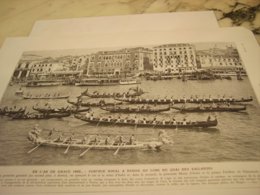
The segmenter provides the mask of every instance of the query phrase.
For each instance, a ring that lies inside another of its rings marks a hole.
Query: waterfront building
[[[23,80],[29,77],[32,65],[33,66],[35,62],[36,61],[27,60],[23,60],[21,59],[18,63],[18,64],[13,74],[13,79],[22,80]]]
[[[148,69],[152,69],[152,64],[151,60],[152,56],[152,50],[151,50],[147,48],[140,47],[136,47],[138,48],[127,48],[118,50],[110,51],[100,51],[96,53],[90,55],[89,62],[88,71],[88,75],[110,75],[129,74],[134,73]]]
[[[197,63],[199,68],[203,69],[220,70],[220,69],[225,70],[242,70],[243,68],[242,62],[238,52],[235,48],[231,46],[228,46],[224,49],[216,48],[212,48],[205,50],[200,50],[196,52],[197,58]]]
[[[186,72],[188,71],[192,71],[197,68],[196,59],[196,54],[194,45],[184,43],[186,44],[168,44],[157,46],[153,48],[153,70],[158,71],[166,73],[180,72],[184,71]]]

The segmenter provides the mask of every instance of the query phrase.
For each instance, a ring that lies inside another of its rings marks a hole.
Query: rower
[[[136,144],[135,141],[136,141],[134,135],[135,134],[132,134],[129,139],[129,145],[135,145]]]
[[[146,124],[146,120],[147,119],[143,118],[143,124]]]
[[[208,123],[211,119],[211,116],[209,115],[207,119]]]
[[[162,125],[165,125],[165,119],[162,120]]]
[[[109,134],[105,139],[105,145],[110,145],[111,141]]]
[[[93,144],[98,144],[101,140],[101,138],[99,134],[98,134],[94,137]]]
[[[50,130],[48,135],[48,139],[50,139],[53,133],[54,130],[55,132],[55,128],[54,128]]]
[[[135,124],[138,124],[138,120],[136,116],[135,116],[134,120]]]
[[[175,125],[178,123],[176,121],[174,117],[172,120],[172,124]]]
[[[156,125],[157,121],[156,117],[155,117],[152,122],[152,124]]]
[[[108,122],[110,122],[112,118],[111,117],[109,114],[108,118]]]
[[[126,123],[128,122],[128,117],[126,117],[123,122]]]
[[[121,121],[121,117],[119,115],[118,118],[116,121],[118,123],[122,122]]]
[[[183,97],[184,103],[186,103],[187,99],[186,100],[186,96]]]
[[[56,142],[63,142],[63,133],[60,133],[59,137],[55,140],[53,141]]]
[[[93,112],[90,116],[90,120],[93,120],[94,118]]]
[[[88,144],[88,137],[89,136],[85,135],[82,140],[82,144]]]
[[[187,123],[186,118],[184,118],[183,121],[183,125],[186,125]]]
[[[212,101],[212,98],[210,94],[209,96],[209,100]]]

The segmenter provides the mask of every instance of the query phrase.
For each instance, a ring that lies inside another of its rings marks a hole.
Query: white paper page
[[[235,42],[243,62],[250,76],[251,82],[258,85],[254,85],[256,93],[259,89],[259,80],[258,78],[260,58],[258,54],[258,46],[251,32],[242,28],[222,28],[222,29],[190,31],[174,31],[141,33],[134,32],[130,33],[108,34],[96,34],[88,37],[80,36],[68,39],[50,38],[18,38],[8,39],[3,46],[0,58],[1,70],[0,74],[1,78],[0,87],[2,94],[17,63],[21,57],[23,52],[28,51],[45,51],[50,53],[50,50],[78,49],[90,49],[101,48],[105,49],[127,47],[133,47],[151,45],[157,45],[179,43]],[[84,165],[66,166],[62,165],[56,166],[41,166],[36,163],[32,166],[0,166],[0,173],[32,174],[32,170],[53,170],[57,169],[64,170],[87,170],[110,169],[122,169],[126,168],[133,169],[139,169],[152,168],[156,169],[161,167],[169,169],[174,168],[184,169],[191,168],[211,168],[218,171],[227,170],[252,171],[256,170],[259,174],[259,161],[245,162],[247,161],[239,162],[219,162],[215,162],[207,163],[203,162],[197,163],[181,163],[150,164],[114,165]],[[4,195],[10,192],[53,192],[64,191],[68,192],[99,191],[107,190],[112,191],[131,190],[149,190],[161,192],[164,190],[169,193],[169,190],[185,194],[193,192],[201,194],[200,189],[204,188],[203,193],[213,193],[217,194],[220,190],[222,194],[236,193],[238,189],[242,188],[241,193],[259,194],[259,183],[241,184],[241,185],[236,184],[232,185],[212,186],[185,186],[180,187],[172,186],[158,187],[152,186],[134,187],[134,189],[125,187],[109,189],[104,187],[100,189],[80,187],[74,188],[39,188],[35,187],[31,188],[22,188],[24,187],[14,188],[2,187],[1,191]],[[23,154],[28,158],[35,158],[27,154]],[[3,125],[0,131],[7,131]],[[195,136],[196,132],[189,132]],[[52,155],[47,158],[55,158]],[[41,155],[39,152],[34,155]],[[64,54],[69,52],[63,51]],[[233,187],[236,190],[232,191]],[[46,125],[52,121],[49,121]]]
[[[62,36],[72,36],[81,34],[92,33],[109,33],[124,32],[147,31],[159,31],[179,29],[189,29],[212,28],[218,28],[218,24],[215,16],[213,11],[199,11],[197,12],[181,12],[169,13],[147,14],[116,16],[97,17],[75,18],[69,19],[47,20],[37,21],[33,27],[30,36],[53,36],[57,35]]]

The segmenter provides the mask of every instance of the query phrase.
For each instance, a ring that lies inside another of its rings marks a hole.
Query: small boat
[[[217,105],[216,107],[212,106],[207,106],[187,107],[182,107],[172,106],[172,108],[180,111],[181,112],[237,112],[246,110],[246,106],[229,106],[227,105],[223,106],[219,106]]]
[[[21,88],[14,93],[19,96],[19,95],[23,95],[24,91],[23,92],[22,88]]]
[[[135,98],[130,97],[128,98],[113,98],[116,100],[130,103],[135,104],[168,104],[175,103],[173,104],[194,103],[217,103],[223,103],[227,102],[231,103],[242,102],[249,102],[253,101],[253,99],[252,97],[246,98],[227,98],[223,97],[217,98],[177,98],[167,98],[159,99],[161,98],[155,99],[157,98],[152,99],[146,98],[139,98],[141,97]]]
[[[109,117],[107,118],[96,118],[92,116],[91,117],[87,117],[83,115],[77,114],[75,114],[74,117],[83,121],[85,121],[92,124],[107,125],[129,126],[147,127],[154,128],[194,128],[203,127],[201,128],[212,127],[217,126],[218,122],[217,119],[213,120],[208,119],[205,121],[156,121],[148,120],[142,121],[144,120],[128,119],[123,119],[117,118],[119,119],[113,119]]]
[[[67,117],[71,115],[71,113],[49,113],[51,114],[43,113],[24,113],[20,114],[13,115],[10,117],[14,120],[28,120],[32,119],[37,120],[43,119],[60,118]]]
[[[102,93],[96,92],[96,91],[92,93],[88,92],[88,89],[86,89],[83,93],[82,91],[81,96],[87,96],[93,98],[112,98],[119,97],[117,98],[124,97],[133,97],[140,96],[145,93],[143,90],[137,87],[138,88],[130,88],[128,92],[120,93],[104,93],[106,92]]]
[[[119,101],[109,102],[104,101],[106,100],[101,100],[97,102],[87,102],[77,101],[73,101],[68,99],[67,102],[75,106],[90,107],[94,107],[109,106],[119,105],[123,103]]]
[[[159,150],[162,146],[166,144],[170,144],[170,142],[165,139],[161,140],[158,137],[158,141],[135,141],[135,143],[131,144],[127,142],[120,144],[116,144],[110,143],[112,144],[107,144],[106,145],[105,140],[101,140],[101,142],[97,143],[86,143],[81,139],[73,139],[68,142],[61,140],[52,140],[43,138],[35,134],[32,129],[32,131],[29,131],[27,139],[37,146],[46,146],[55,147],[66,148],[83,149],[104,150],[113,150],[117,153],[116,151],[119,149],[122,150],[131,150],[140,149],[155,150]]]
[[[27,94],[22,96],[24,97],[22,98],[27,99],[65,99],[69,97],[68,95],[53,94],[37,95]]]
[[[144,106],[133,107],[129,106],[125,107],[121,106],[101,107],[101,109],[114,113],[155,113],[160,112],[169,111],[171,107],[169,106],[165,107],[159,106],[142,105]]]
[[[62,107],[60,108],[43,107],[37,107],[33,106],[33,110],[37,111],[41,113],[71,113],[71,114],[73,113],[86,112],[90,110],[89,106],[88,108],[73,107],[69,107],[69,106],[65,108]]]

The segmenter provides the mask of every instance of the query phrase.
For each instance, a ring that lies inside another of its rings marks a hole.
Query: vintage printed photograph
[[[209,162],[260,161],[260,110],[243,62],[235,43],[229,42],[199,42],[197,43],[174,43],[138,46],[134,47],[57,50],[31,51],[24,51],[17,65],[0,103],[0,165],[103,165],[126,164],[191,163]]]

